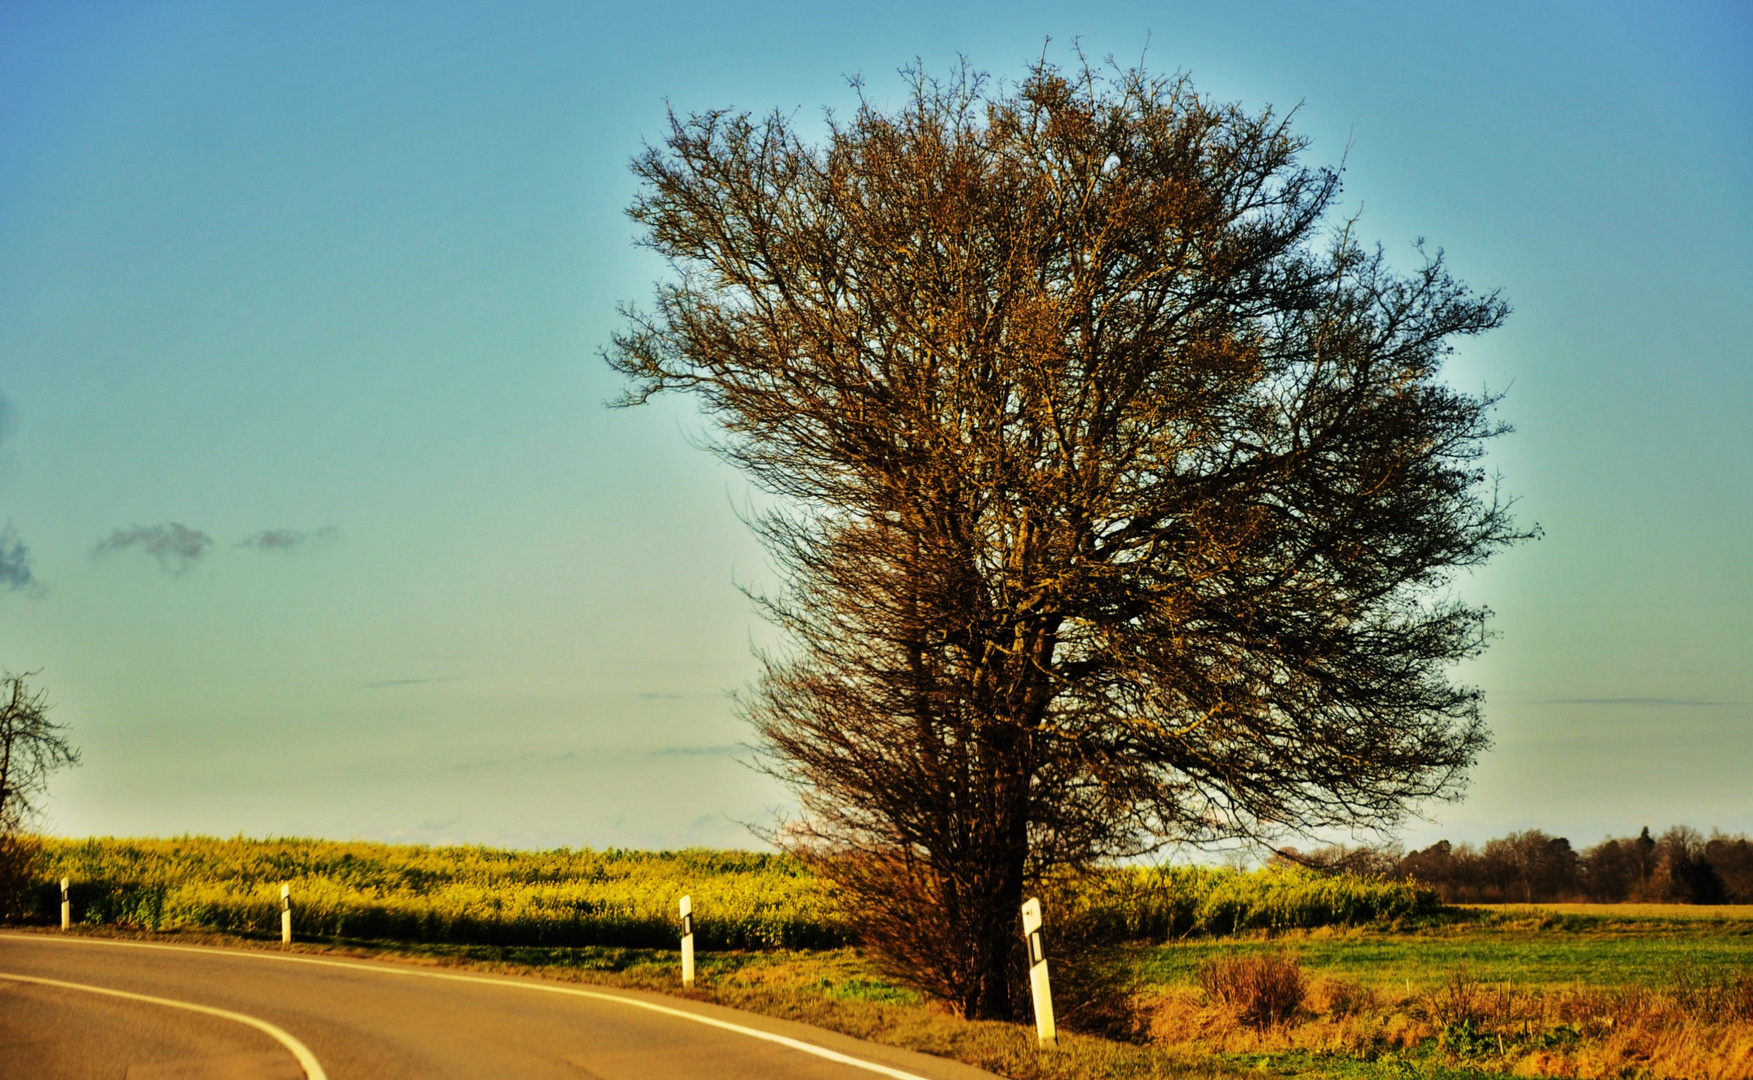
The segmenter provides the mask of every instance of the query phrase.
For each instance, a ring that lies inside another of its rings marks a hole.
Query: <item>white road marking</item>
[[[327,1080],[326,1074],[310,1050],[299,1040],[278,1026],[245,1014],[203,1005],[113,989],[52,979],[0,972],[0,980],[28,983],[89,992],[212,1015],[244,1024],[262,1031],[280,1043],[297,1059],[308,1080]]]
[[[771,1042],[825,1059],[900,1080],[928,1080],[915,1074],[855,1057],[797,1039],[642,1000],[614,994],[534,982],[458,974],[376,964],[365,964],[256,951],[84,938],[47,938],[36,935],[7,933],[0,937],[10,941],[35,941],[40,943],[97,945],[185,952],[208,956],[239,957],[341,968],[380,974],[439,979],[576,996],[636,1007]],[[310,1074],[312,1080],[326,1080],[319,1071]]]

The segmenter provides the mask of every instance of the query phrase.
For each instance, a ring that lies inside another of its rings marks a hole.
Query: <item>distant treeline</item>
[[[1578,852],[1567,839],[1531,829],[1488,841],[1481,848],[1445,841],[1407,854],[1397,850],[1331,848],[1303,855],[1291,849],[1287,860],[1318,868],[1415,881],[1434,888],[1445,903],[1588,902],[1627,903],[1753,904],[1753,843],[1744,835],[1712,834],[1708,839],[1695,829],[1679,825],[1655,837],[1646,826],[1636,837],[1610,838]]]

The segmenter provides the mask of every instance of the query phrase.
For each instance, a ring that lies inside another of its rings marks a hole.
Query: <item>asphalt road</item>
[[[514,1077],[520,1080],[881,1080],[991,1080],[990,1074],[932,1057],[872,1044],[804,1025],[667,996],[524,978],[481,975],[393,962],[330,959],[296,953],[128,943],[37,933],[0,933],[0,1080],[382,1080]]]

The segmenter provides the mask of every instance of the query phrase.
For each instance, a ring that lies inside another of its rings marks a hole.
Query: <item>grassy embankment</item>
[[[1029,1032],[1012,1024],[962,1024],[850,948],[830,890],[794,861],[778,856],[720,852],[512,852],[323,842],[182,840],[49,842],[38,906],[51,913],[53,880],[73,876],[76,920],[128,932],[213,933],[259,942],[277,932],[278,882],[293,882],[302,947],[397,952],[420,960],[676,991],[674,899],[692,892],[703,948],[698,996],[959,1059],[1014,1077],[1225,1076],[1260,1069],[1283,1075],[1380,1077],[1530,1075],[1753,1076],[1753,909],[1565,906],[1437,909],[1428,894],[1402,885],[1285,873],[1237,874],[1215,870],[1117,871],[1057,895],[1054,909],[1125,941],[1113,958],[1136,975],[1131,1042],[1070,1035],[1059,1054],[1036,1054]],[[1223,971],[1245,971],[1250,957],[1302,984],[1299,998],[1283,1019],[1250,1021],[1247,1001],[1224,999]]]

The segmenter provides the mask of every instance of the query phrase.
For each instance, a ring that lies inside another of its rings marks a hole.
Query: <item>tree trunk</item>
[[[1026,865],[1026,846],[1009,845],[1001,864],[994,868],[994,893],[988,905],[986,925],[982,927],[983,946],[979,954],[982,963],[977,982],[980,992],[974,1010],[966,1011],[968,1019],[1025,1020],[1023,1005],[1017,992],[1021,984],[1020,955],[1020,910],[1024,897]]]

